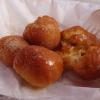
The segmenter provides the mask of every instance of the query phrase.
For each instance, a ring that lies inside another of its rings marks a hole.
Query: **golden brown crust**
[[[13,58],[14,60],[15,55],[17,52],[18,51],[24,47],[28,45],[28,44],[22,37],[18,36],[10,35],[11,36],[2,37],[0,40],[0,60],[7,65],[12,67],[13,63]]]
[[[65,29],[65,30],[61,32],[62,36],[62,40],[68,42],[73,45],[78,46],[85,46],[94,45],[97,41],[96,36],[90,33],[83,28],[79,26],[75,26],[68,29]]]
[[[60,36],[61,38],[60,33],[59,27],[57,21],[53,18],[48,16],[44,16],[42,17],[38,17],[38,18],[35,22],[28,25],[26,27],[23,34],[24,37],[29,43],[37,45],[40,45],[48,48],[51,49],[55,48],[59,43],[60,41]]]
[[[63,61],[61,57],[59,55],[54,52],[43,47],[37,46],[27,46],[27,47],[20,51],[16,57],[15,56],[14,64],[14,68],[17,73],[24,79],[33,86],[38,87],[44,87],[54,82],[60,78],[63,71]]]
[[[74,67],[73,68],[73,69],[81,78],[89,80],[99,78],[100,76],[100,47],[98,46],[90,46],[86,52],[83,57],[82,56],[80,60],[79,58],[78,64],[77,62]]]
[[[84,79],[90,80],[98,78],[100,75],[100,68],[98,67],[100,64],[100,41],[98,40],[97,40],[96,36],[86,31],[86,30],[79,26],[74,26],[74,27],[67,29],[63,31],[62,32],[61,49],[61,53],[60,53],[62,56],[64,61],[64,65],[67,70],[70,70],[77,74],[79,74],[77,75]]]
[[[75,68],[75,64],[80,61],[80,60],[82,56],[82,54],[83,56],[86,51],[84,48],[75,47],[71,46],[70,47],[68,46],[67,48],[67,45],[65,50],[65,48],[64,46],[64,51],[61,51],[64,62],[64,65],[67,70],[72,70],[73,68],[74,66]]]
[[[90,33],[81,27],[79,26],[74,26],[68,29],[63,30],[61,33],[62,37],[61,42],[61,50],[64,61],[65,67],[68,69],[72,68],[71,66],[75,64],[72,63],[72,59],[77,58],[75,57],[80,57],[81,55],[81,51],[82,53],[87,51],[85,50],[90,47],[89,46],[98,44],[97,43],[97,41],[96,36]]]

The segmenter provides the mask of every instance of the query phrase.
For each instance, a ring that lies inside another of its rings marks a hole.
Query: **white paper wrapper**
[[[33,21],[39,16],[45,15],[49,15],[55,18],[60,24],[63,28],[67,28],[71,26],[78,25],[84,26],[83,25],[85,21],[86,23],[87,18],[91,15],[91,13],[98,9],[100,9],[100,5],[94,4],[84,3],[72,1],[62,0],[1,0],[0,3],[0,37],[5,36],[11,34],[17,34],[22,35],[22,33],[24,29],[27,24]],[[61,79],[57,82],[46,88],[38,90],[30,88],[30,87],[19,81],[20,80],[11,69],[7,68],[5,65],[1,64],[0,65],[0,94],[17,98],[29,100],[100,100],[100,88],[99,90],[100,85],[100,81],[98,80],[90,82],[84,82],[74,77],[69,74],[64,75],[62,79]],[[80,86],[89,86],[87,87],[78,87]],[[93,87],[99,87],[97,88],[91,88]]]

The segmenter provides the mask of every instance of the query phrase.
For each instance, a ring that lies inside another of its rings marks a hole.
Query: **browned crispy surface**
[[[35,22],[28,25],[26,27],[23,34],[24,37],[29,43],[37,45],[40,45],[48,48],[51,49],[55,48],[59,43],[60,41],[60,36],[61,38],[60,33],[59,27],[57,21],[53,18],[48,16],[44,16],[42,17],[38,17],[36,21]]]
[[[64,61],[64,65],[67,70],[70,70],[74,72],[80,76],[81,78],[89,80],[98,78],[100,75],[100,67],[99,69],[100,61],[100,43],[95,36],[95,35],[92,34],[86,31],[86,30],[79,26],[74,26],[74,27],[67,29],[63,31],[62,32],[61,48],[60,48],[61,53],[60,53],[62,56]]]
[[[90,46],[84,55],[79,59],[78,63],[75,63],[74,67],[73,65],[73,70],[81,77],[84,79],[91,80],[91,79],[95,79],[100,77],[100,47],[98,46]]]
[[[13,61],[14,58],[17,52],[18,51],[24,47],[28,45],[28,44],[23,38],[19,36],[15,36],[11,35],[12,36],[7,36],[0,39],[0,60],[7,65],[12,67]]]
[[[14,64],[14,68],[18,74],[30,84],[33,86],[38,87],[44,87],[54,82],[60,78],[63,71],[63,61],[61,57],[56,53],[50,50],[43,47],[37,46],[29,46],[20,51],[16,57],[15,56]]]
[[[73,45],[78,46],[76,45],[81,46],[87,46],[95,44],[97,42],[96,37],[96,36],[90,33],[81,27],[79,26],[75,26],[68,29],[65,29],[65,30],[61,32],[62,36],[62,40],[66,42],[68,42]]]

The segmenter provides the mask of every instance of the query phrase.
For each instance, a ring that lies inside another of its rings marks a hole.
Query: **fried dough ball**
[[[28,45],[28,44],[22,37],[18,36],[10,35],[11,36],[6,36],[1,38],[0,41],[0,60],[7,65],[11,67],[12,67],[13,63],[13,60],[17,52],[21,49]]]
[[[84,55],[80,57],[78,62],[75,63],[75,67],[74,65],[73,68],[74,72],[78,74],[81,78],[89,80],[96,79],[100,77],[100,47],[98,46],[90,46]]]
[[[62,55],[64,59],[64,63],[66,68],[69,69],[71,69],[70,63],[70,59],[69,56],[73,55],[74,53],[74,55],[80,52],[74,52],[77,51],[79,49],[83,52],[87,51],[86,50],[89,46],[97,44],[97,41],[96,36],[90,33],[81,27],[79,26],[75,26],[73,27],[72,27],[68,29],[66,29],[61,32],[62,36],[61,43],[61,51],[63,54]],[[72,57],[71,58],[72,60]]]
[[[73,27],[63,31],[62,34],[62,39],[61,44],[60,53],[63,58],[64,62],[64,65],[66,69],[72,71],[80,76],[81,78],[89,80],[95,79],[99,77],[100,73],[100,67],[99,69],[100,63],[100,43],[94,35],[88,32],[79,26],[74,26],[76,27]]]
[[[43,17],[38,17],[36,21],[35,19],[35,22],[28,25],[26,27],[23,34],[24,38],[31,44],[40,45],[50,49],[53,49],[59,44],[61,35],[60,33],[59,26],[57,22],[54,18],[47,16],[41,16]]]
[[[64,41],[73,45],[78,46],[85,46],[94,45],[97,41],[96,36],[90,33],[83,28],[79,26],[75,26],[68,29],[65,29],[65,30],[61,32],[62,36],[62,41]]]
[[[86,49],[78,47],[73,47],[73,46],[69,48],[69,45],[68,48],[66,46],[66,51],[63,51],[62,54],[64,60],[64,64],[67,69],[67,70],[71,70],[72,71],[81,77],[82,79],[91,80],[99,78],[100,74],[100,46],[96,45],[94,46],[90,46]]]
[[[39,46],[38,46],[32,45],[34,46],[28,46],[20,51],[16,56],[14,61],[14,65],[13,65],[16,72],[31,85],[34,87],[45,87],[52,83],[53,83],[58,80],[61,76],[63,71],[63,61],[61,57],[55,52],[43,47]]]

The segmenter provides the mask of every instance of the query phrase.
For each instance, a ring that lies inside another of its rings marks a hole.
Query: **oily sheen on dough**
[[[55,52],[43,47],[39,46],[28,46],[23,49],[21,50],[20,51],[16,56],[14,60],[14,64],[13,65],[16,72],[25,80],[30,84],[35,87],[45,87],[50,84],[55,82],[56,81],[61,77],[63,70],[63,61],[61,57],[56,53]]]

